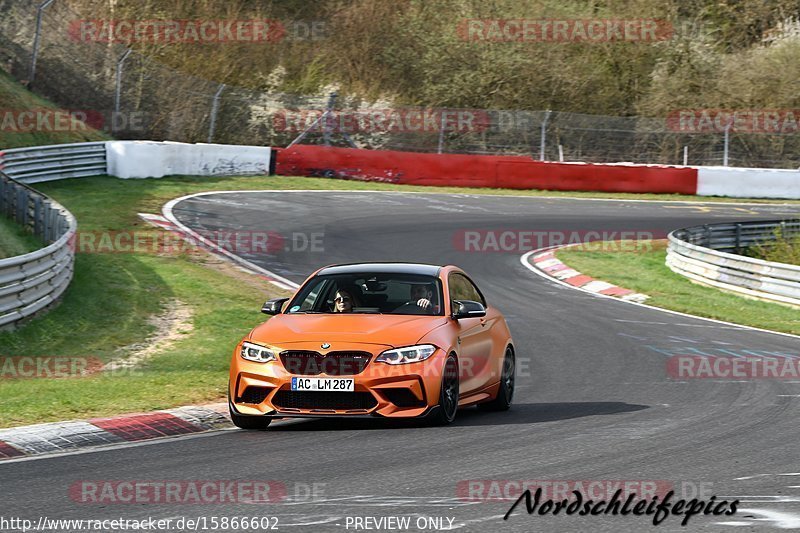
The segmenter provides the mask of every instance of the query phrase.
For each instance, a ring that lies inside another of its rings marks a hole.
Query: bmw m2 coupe
[[[474,282],[458,267],[402,263],[369,263],[328,266],[312,274],[292,297],[268,300],[261,311],[274,316],[251,331],[235,348],[230,369],[229,404],[233,424],[246,429],[265,429],[273,418],[358,416],[397,417],[425,417],[441,425],[454,421],[458,408],[476,404],[488,410],[508,410],[514,393],[515,353],[509,329],[501,312],[488,303]]]

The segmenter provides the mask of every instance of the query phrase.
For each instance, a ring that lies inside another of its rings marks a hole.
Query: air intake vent
[[[324,374],[332,376],[347,375],[355,375],[361,373],[369,362],[372,356],[369,352],[349,351],[334,351],[324,355],[314,351],[285,351],[280,354],[281,362],[289,373],[297,375],[315,375]]]
[[[282,390],[277,392],[272,401],[277,408],[287,408],[329,410],[369,410],[377,405],[377,401],[373,395],[367,392],[315,392]]]
[[[272,389],[268,387],[252,386],[248,386],[241,395],[239,402],[250,404],[259,404],[263,402]]]

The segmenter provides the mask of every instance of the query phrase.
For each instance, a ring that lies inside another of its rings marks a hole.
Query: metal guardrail
[[[19,182],[29,184],[60,179],[95,176],[107,173],[106,148],[106,142],[87,142],[83,143],[66,144],[9,149],[0,152],[0,170]]]
[[[45,309],[55,302],[66,289],[72,278],[74,267],[74,241],[77,229],[77,222],[73,215],[62,206],[46,196],[0,172],[0,216],[5,216],[30,229],[32,233],[47,243],[45,247],[27,254],[0,260],[0,329],[7,329]]]
[[[800,306],[800,266],[766,261],[738,254],[753,245],[767,246],[773,245],[778,233],[785,238],[800,237],[800,220],[779,221],[763,221],[705,225],[676,230],[670,233],[666,264],[673,271],[695,281],[755,298]]]

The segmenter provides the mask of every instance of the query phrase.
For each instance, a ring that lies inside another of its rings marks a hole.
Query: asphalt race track
[[[696,516],[683,528],[678,517],[668,517],[656,531],[727,531],[800,527],[800,380],[670,380],[665,373],[666,354],[679,349],[787,352],[800,355],[800,339],[661,312],[568,289],[533,274],[520,263],[521,252],[469,252],[460,250],[458,232],[486,230],[589,231],[663,231],[713,221],[777,218],[799,214],[796,206],[698,204],[425,194],[314,192],[242,192],[201,196],[180,201],[173,211],[181,222],[196,230],[276,231],[282,235],[322,233],[324,251],[288,250],[273,256],[250,255],[247,259],[297,283],[323,264],[365,261],[408,261],[460,265],[472,276],[490,301],[507,315],[517,349],[517,387],[513,409],[503,414],[482,413],[473,408],[460,411],[455,425],[437,428],[375,420],[318,420],[278,422],[265,433],[231,430],[116,449],[0,464],[3,515],[78,518],[213,516],[277,516],[284,531],[346,531],[347,517],[412,516],[412,526],[418,516],[451,517],[453,529],[464,531],[643,531],[653,528],[651,517],[528,516],[521,505],[506,522],[502,518],[512,501],[472,502],[457,489],[466,480],[646,480],[672,484],[679,496],[742,500],[735,517]],[[280,504],[190,505],[95,505],[74,503],[67,491],[77,480],[278,480],[286,484],[289,500]],[[318,496],[305,499],[306,488],[317,483]],[[262,317],[254,308],[254,325]]]

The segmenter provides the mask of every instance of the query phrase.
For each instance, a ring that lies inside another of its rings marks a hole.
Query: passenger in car
[[[338,289],[335,295],[333,313],[351,313],[354,306],[358,306],[358,304],[353,293],[347,289]]]

